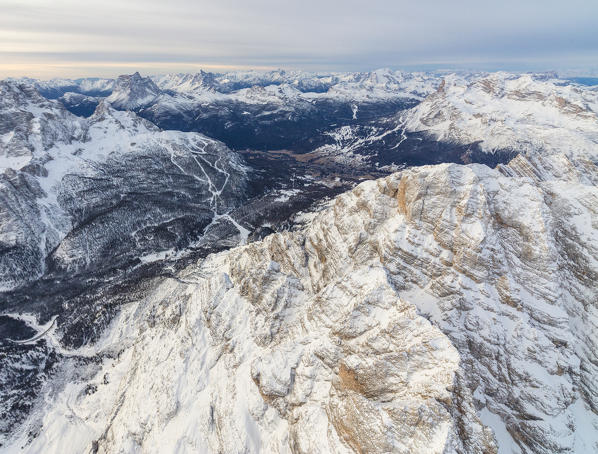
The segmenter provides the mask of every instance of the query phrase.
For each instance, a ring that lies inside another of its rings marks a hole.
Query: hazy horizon
[[[598,3],[585,0],[572,0],[566,3],[550,0],[531,0],[523,3],[513,0],[485,4],[471,0],[450,3],[438,0],[424,0],[417,2],[373,0],[367,4],[354,0],[305,1],[300,4],[261,0],[248,1],[226,0],[218,2],[177,0],[167,3],[143,0],[91,2],[27,0],[0,0],[0,78],[25,76],[46,79],[57,77],[110,77],[138,71],[148,75],[175,72],[282,69],[328,72],[361,71],[384,67],[408,70],[454,70],[535,72],[554,71],[568,75],[598,76],[598,35],[595,31]]]

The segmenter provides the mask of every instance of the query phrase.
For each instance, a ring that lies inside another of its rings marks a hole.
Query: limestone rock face
[[[481,165],[439,165],[407,170],[376,181],[369,181],[336,198],[300,231],[272,234],[263,240],[211,256],[179,273],[175,278],[158,281],[150,297],[125,307],[101,342],[69,355],[99,355],[104,361],[64,380],[69,384],[53,396],[53,405],[34,413],[22,430],[21,445],[31,427],[39,427],[39,434],[27,448],[32,452],[65,452],[65,448],[103,453],[126,452],[398,452],[403,453],[592,452],[598,449],[598,357],[598,210],[597,167],[592,161],[557,155],[534,158],[520,157],[493,170]]]
[[[68,143],[83,137],[83,122],[71,114],[59,103],[44,99],[31,84],[13,81],[0,81],[0,172],[10,168],[18,170],[29,164],[34,155],[41,153],[58,143]]]
[[[106,100],[117,108],[125,110],[132,110],[147,105],[156,99],[161,92],[160,90],[150,78],[144,78],[137,72],[132,75],[122,75],[118,77],[114,83],[113,90]]]

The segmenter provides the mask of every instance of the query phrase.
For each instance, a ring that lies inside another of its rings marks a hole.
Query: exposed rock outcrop
[[[106,359],[87,379],[69,384],[39,416],[42,430],[29,449],[44,446],[47,452],[60,451],[63,443],[104,453],[137,450],[145,452],[332,452],[477,453],[508,452],[591,452],[598,447],[597,387],[598,213],[597,167],[594,163],[557,155],[536,160],[522,157],[495,170],[479,165],[440,165],[407,170],[379,180],[367,182],[336,198],[302,231],[272,234],[261,241],[212,256],[159,284],[150,297],[123,310],[104,340],[93,348]]]

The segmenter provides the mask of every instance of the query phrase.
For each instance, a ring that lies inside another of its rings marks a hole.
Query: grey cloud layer
[[[595,31],[595,21],[598,16],[598,2],[586,0],[555,1],[541,0],[486,2],[467,0],[446,1],[434,0],[404,1],[306,0],[302,1],[244,0],[199,1],[177,0],[168,2],[143,0],[116,1],[32,0],[0,0],[0,58],[5,66],[67,62],[78,63],[137,61],[182,63],[189,62],[231,65],[256,65],[293,66],[326,69],[363,69],[378,66],[394,66],[451,62],[486,62],[535,60],[559,62],[564,58],[582,63],[598,55],[598,35]]]

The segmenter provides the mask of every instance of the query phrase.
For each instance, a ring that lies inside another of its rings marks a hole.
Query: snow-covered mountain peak
[[[469,79],[455,74],[445,77],[436,91],[409,112],[406,118],[406,128],[410,131],[425,132],[437,140],[465,144],[479,143],[483,151],[510,150],[527,153],[541,151],[594,156],[598,155],[598,91],[529,75],[515,75],[507,73],[495,73]]]
[[[0,171],[7,168],[19,169],[28,164],[35,155],[41,155],[56,144],[65,144],[82,137],[84,132],[84,121],[67,111],[60,102],[45,99],[32,84],[19,81],[0,81]]]
[[[171,90],[177,92],[186,93],[207,90],[213,90],[216,83],[216,75],[213,73],[201,71],[199,73],[191,74],[180,73],[176,74],[168,74],[154,78],[155,84],[163,90]]]
[[[157,98],[161,91],[150,77],[143,77],[137,72],[131,75],[120,75],[115,82],[111,95],[107,97],[107,101],[120,109],[132,110],[149,104]]]
[[[49,447],[60,453],[68,446],[82,452],[90,445],[98,452],[120,452],[133,445],[148,453],[178,450],[193,452],[199,446],[210,452],[316,452],[485,453],[512,453],[593,452],[596,447],[597,407],[595,314],[598,237],[590,227],[598,220],[597,190],[574,176],[598,176],[597,166],[584,167],[561,154],[537,159],[520,156],[514,164],[493,169],[483,166],[446,164],[414,168],[374,181],[365,182],[333,200],[300,231],[276,233],[261,241],[211,256],[162,281],[146,297],[125,307],[102,341],[88,350],[105,359],[94,368],[89,368],[70,382],[24,426],[22,445],[31,427],[38,423],[42,427],[29,452]],[[569,167],[570,177],[566,182],[549,170]],[[542,173],[543,178],[530,178],[530,168]]]
[[[161,129],[149,121],[142,118],[133,112],[129,110],[124,111],[115,109],[107,99],[103,99],[99,103],[94,112],[88,119],[88,124],[92,126],[99,123],[103,123],[105,128],[113,127],[117,129],[121,129],[130,132],[142,130],[148,131],[158,131]]]

